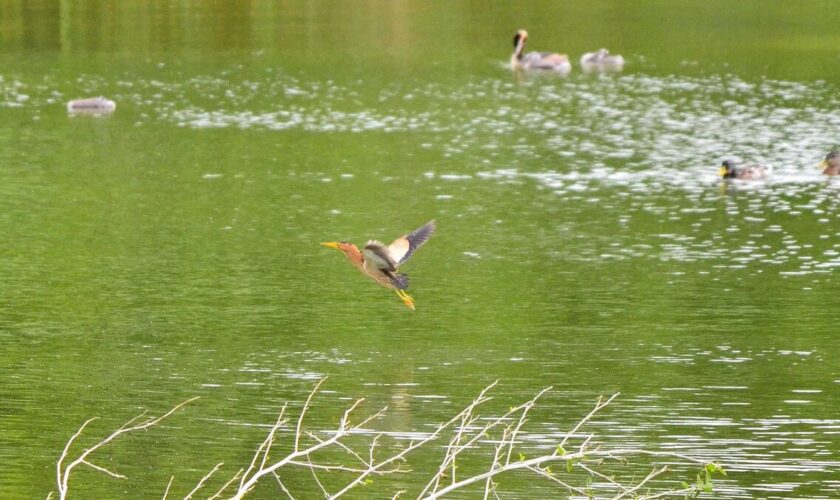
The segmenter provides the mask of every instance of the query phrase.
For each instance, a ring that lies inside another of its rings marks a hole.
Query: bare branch
[[[283,419],[284,414],[288,404],[285,402],[274,425],[267,436],[260,445],[254,454],[250,463],[241,478],[239,487],[241,489],[248,475],[254,468],[259,457],[262,453],[261,469],[264,466],[267,460],[271,445],[273,442],[276,431],[286,422]]]
[[[278,484],[284,492],[288,496],[290,500],[295,500],[294,496],[292,495],[285,485],[284,485],[276,471],[272,473],[272,474]]]
[[[478,416],[479,407],[490,400],[489,392],[497,383],[492,383],[458,413],[447,421],[439,424],[420,438],[401,445],[388,434],[366,427],[385,414],[386,407],[351,423],[364,398],[358,399],[345,409],[333,430],[313,432],[304,428],[305,417],[326,378],[321,379],[309,394],[297,418],[293,437],[288,433],[287,454],[274,459],[270,454],[288,421],[286,414],[288,404],[283,405],[275,422],[254,452],[246,468],[240,470],[209,498],[215,500],[233,485],[236,490],[231,498],[242,499],[267,475],[271,475],[288,498],[295,499],[281,478],[281,468],[302,467],[311,471],[314,482],[326,498],[337,499],[358,486],[369,484],[372,476],[408,472],[401,465],[411,452],[435,440],[443,439],[445,452],[418,496],[429,500],[441,498],[475,483],[484,482],[484,500],[501,497],[497,485],[497,475],[526,470],[548,479],[571,495],[592,496],[590,489],[574,483],[582,477],[599,480],[599,487],[608,490],[615,500],[638,496],[643,487],[668,470],[668,466],[659,465],[640,481],[607,475],[597,469],[606,460],[624,461],[626,457],[646,456],[706,465],[706,461],[673,452],[625,448],[603,449],[593,445],[593,434],[578,434],[583,426],[618,396],[600,398],[592,409],[563,435],[556,449],[528,460],[521,452],[518,459],[514,458],[514,449],[521,443],[531,411],[551,388],[545,388],[529,400],[497,416],[487,418]],[[70,472],[80,464],[115,478],[126,478],[90,461],[88,456],[123,433],[150,428],[192,400],[188,400],[158,418],[146,417],[145,412],[131,419],[102,441],[82,451],[78,458],[67,464],[70,449],[93,419],[86,421],[68,441],[56,465],[60,500],[65,500]],[[463,455],[469,451],[486,456],[491,445],[493,453],[489,469],[475,473],[466,468],[462,470],[456,468]],[[328,492],[320,475],[348,476],[348,482],[335,493]],[[668,495],[697,493],[696,487],[656,491],[643,498],[660,498]],[[201,479],[184,500],[190,500],[221,467],[221,462]],[[549,464],[562,463],[570,470],[575,466],[580,473],[563,477],[551,471]],[[321,459],[321,450],[344,451],[348,456],[339,458]],[[576,447],[569,453],[562,447],[573,439]],[[162,497],[166,500],[174,481],[173,475]],[[366,451],[362,451],[356,436],[368,443]],[[400,489],[392,498],[396,499],[405,491]],[[498,431],[502,432],[498,440],[491,438]]]
[[[308,456],[307,459],[311,467],[310,469],[314,479],[316,483],[319,487],[323,493],[325,498],[329,498],[330,495],[317,476],[316,469],[309,458]]]
[[[516,436],[526,421],[529,410],[535,406],[538,399],[542,397],[547,392],[553,388],[548,386],[541,391],[533,398],[522,406],[522,413],[519,420],[510,435],[509,445],[505,465],[509,464],[515,443]]]
[[[620,393],[616,393],[604,402],[602,397],[600,397],[592,411],[579,421],[573,429],[567,433],[557,448],[562,448],[565,443],[589,420],[600,410],[611,403],[614,399],[620,395]]]
[[[637,455],[642,454],[651,456],[675,458],[683,458],[692,462],[705,464],[704,461],[668,452],[658,452],[642,450],[622,449],[599,450],[571,453],[560,455],[556,454],[546,455],[527,460],[521,460],[493,470],[473,476],[450,485],[425,497],[428,500],[440,498],[452,491],[459,489],[479,481],[507,472],[524,469],[532,469],[551,462],[575,460],[585,458],[615,458],[627,455]]]
[[[600,478],[617,487],[622,491],[626,493],[631,490],[629,488],[616,481],[612,478],[593,469],[584,464],[579,462],[576,465],[594,477]]]
[[[301,411],[297,424],[295,433],[294,450],[296,453],[299,449],[299,441],[301,433],[301,429],[304,418],[307,410],[311,401],[314,396],[318,391],[320,387],[327,379],[327,377],[324,377],[317,383],[310,393]]]
[[[484,388],[474,400],[469,405],[447,422],[439,426],[438,433],[460,419],[461,423],[455,436],[451,441],[445,456],[439,467],[437,472],[425,486],[418,497],[425,495],[427,491],[436,491],[440,484],[440,480],[451,463],[455,460],[457,456],[468,445],[462,446],[460,444],[461,437],[465,432],[469,424],[475,421],[472,415],[475,408],[490,399],[486,395],[499,381],[494,381],[493,383]]]
[[[563,487],[570,491],[582,496],[589,497],[591,496],[584,490],[570,485],[557,478],[556,476],[550,473],[544,469],[539,467],[530,467],[529,469],[559,484]]]
[[[243,469],[239,469],[236,474],[219,489],[215,494],[208,498],[208,500],[213,500],[220,497],[223,492],[232,484],[238,479],[243,472]]]
[[[105,473],[105,474],[118,479],[127,479],[127,477],[121,474],[115,473],[103,467],[94,464],[84,459],[81,463],[101,472]]]
[[[505,428],[501,438],[497,444],[496,442],[493,460],[490,467],[490,470],[494,470],[499,463],[503,448],[504,448],[509,430],[509,428]],[[487,500],[491,491],[494,491],[492,477],[488,477],[485,482],[485,490],[483,499]]]
[[[163,495],[162,500],[166,500],[168,495],[175,476],[171,476],[171,477],[168,483],[165,491]]]
[[[146,410],[131,419],[107,437],[82,452],[79,457],[62,469],[62,463],[66,458],[73,442],[78,438],[89,423],[96,419],[96,417],[87,420],[71,438],[66,445],[57,463],[57,480],[60,500],[65,500],[68,490],[68,483],[71,471],[78,465],[87,465],[116,477],[124,477],[93,465],[86,458],[100,448],[123,434],[149,428],[157,424],[187,404],[199,398],[194,397],[177,405],[159,417],[149,419],[139,424],[131,425],[146,414]]]
[[[204,476],[201,479],[198,483],[184,498],[184,500],[187,500],[191,498],[193,494],[195,494],[214,473],[223,465],[223,462],[220,462],[208,473]]]
[[[618,500],[627,496],[632,495],[636,491],[637,491],[646,483],[652,479],[668,470],[668,466],[664,466],[650,472],[643,480],[633,487],[625,490],[624,492],[617,496],[616,496],[614,500]]]

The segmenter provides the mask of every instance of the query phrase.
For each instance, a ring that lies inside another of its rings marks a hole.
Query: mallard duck
[[[840,152],[834,151],[828,153],[824,159],[819,165],[823,170],[823,174],[831,176],[840,175]]]
[[[731,160],[724,160],[719,169],[719,175],[724,178],[740,179],[745,180],[760,180],[765,178],[768,170],[766,166],[758,164],[751,164],[736,168]]]
[[[610,55],[608,50],[603,48],[595,52],[586,53],[581,57],[580,62],[584,70],[619,70],[623,68],[624,60],[621,55]]]
[[[567,55],[563,54],[544,52],[532,52],[523,55],[524,49],[528,35],[527,31],[523,30],[519,30],[515,35],[513,39],[514,51],[511,57],[511,65],[513,70],[550,70],[562,73],[568,73],[572,68]]]

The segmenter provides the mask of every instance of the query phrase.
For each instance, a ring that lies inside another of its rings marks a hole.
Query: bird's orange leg
[[[413,310],[415,310],[414,304],[414,300],[403,290],[395,289],[395,291],[400,298],[406,306]]]

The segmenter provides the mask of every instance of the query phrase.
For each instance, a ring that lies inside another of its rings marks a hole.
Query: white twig
[[[311,401],[314,396],[318,391],[320,387],[327,379],[326,376],[319,381],[310,393],[300,413],[295,432],[294,451],[298,453],[299,447],[299,441],[301,433],[301,429],[304,418],[307,410]]]
[[[625,497],[630,495],[637,491],[646,483],[652,479],[668,470],[668,466],[664,466],[650,472],[643,480],[636,485],[624,491],[619,495],[614,498],[614,500],[618,500]]]
[[[611,477],[601,473],[589,467],[584,464],[579,462],[576,465],[594,477],[598,477],[619,488],[623,492],[627,492],[631,490],[629,488],[616,481]]]
[[[94,464],[84,459],[81,463],[101,472],[105,473],[105,474],[118,479],[127,479],[127,477],[121,474],[115,473],[103,467]]]
[[[60,500],[65,500],[69,488],[68,484],[70,475],[74,468],[80,465],[87,465],[115,477],[124,478],[126,477],[109,471],[101,467],[95,466],[88,461],[87,457],[100,448],[125,433],[142,430],[152,427],[198,397],[195,397],[181,403],[159,417],[149,419],[141,424],[131,425],[145,415],[146,411],[131,419],[107,437],[85,450],[74,460],[62,468],[62,464],[67,457],[72,444],[81,434],[86,426],[98,417],[88,419],[68,441],[56,465],[58,487]]]
[[[168,496],[171,486],[174,480],[175,476],[171,476],[171,477],[168,483],[165,491],[163,495],[162,500],[166,500]]]
[[[547,463],[559,461],[564,461],[596,457],[615,458],[627,455],[629,456],[642,454],[652,456],[675,458],[683,458],[692,462],[706,464],[704,461],[669,452],[656,452],[643,450],[623,449],[601,450],[571,453],[563,455],[552,454],[515,462],[508,465],[473,476],[448,486],[425,497],[428,500],[440,498],[452,491],[459,489],[479,481],[507,472],[524,469],[532,469]]]
[[[208,473],[204,476],[201,479],[198,483],[184,498],[184,500],[189,500],[192,496],[194,494],[201,488],[202,488],[205,482],[223,465],[223,462],[220,462]]]
[[[316,483],[320,488],[323,493],[325,498],[329,498],[330,496],[329,492],[328,492],[319,479],[316,472],[316,468],[309,458],[308,456],[307,459],[312,467],[310,469],[314,479]]]
[[[269,433],[255,452],[248,467],[242,475],[239,487],[241,489],[248,475],[254,468],[258,459],[262,454],[261,469],[267,461],[271,445],[273,441],[276,432],[286,421],[282,419],[288,404],[284,404],[279,414],[275,424],[271,429]]]
[[[208,500],[213,500],[220,497],[223,492],[233,483],[238,479],[243,472],[243,469],[239,469],[239,471],[227,482],[218,490],[215,494],[208,498]]]
[[[284,485],[276,471],[272,473],[272,474],[283,491],[288,496],[290,500],[295,500],[294,496],[293,496],[285,485]]]
[[[531,467],[530,469],[551,480],[559,484],[563,487],[570,491],[582,496],[589,497],[590,495],[584,490],[570,485],[557,478],[555,475],[551,474],[546,470],[539,467]]]
[[[549,479],[572,495],[593,496],[589,488],[570,483],[581,477],[606,481],[609,486],[601,483],[600,487],[609,489],[615,500],[638,495],[640,490],[653,479],[667,471],[669,467],[659,465],[640,481],[628,481],[601,473],[597,467],[606,460],[623,461],[625,457],[636,456],[675,459],[694,464],[707,465],[706,461],[678,453],[625,448],[603,449],[599,446],[592,448],[593,434],[578,434],[581,428],[598,412],[613,401],[618,393],[607,399],[599,398],[594,407],[567,432],[554,450],[543,455],[527,459],[522,453],[517,460],[513,454],[529,420],[529,413],[550,388],[544,389],[531,399],[496,417],[486,418],[478,416],[478,408],[491,399],[488,394],[497,382],[492,383],[457,414],[420,439],[410,441],[408,445],[388,447],[388,435],[365,427],[385,413],[384,408],[352,424],[351,418],[365,399],[359,399],[345,409],[334,430],[317,434],[304,428],[304,419],[325,379],[321,379],[313,388],[302,407],[284,457],[272,458],[271,451],[288,421],[285,415],[288,405],[284,404],[274,424],[254,452],[247,467],[240,470],[209,498],[215,500],[233,485],[235,489],[232,499],[242,499],[266,476],[271,475],[288,498],[295,499],[281,478],[281,468],[304,467],[310,471],[315,483],[326,498],[337,499],[358,486],[369,483],[368,477],[408,471],[400,465],[412,451],[442,437],[447,444],[441,461],[433,470],[418,498],[437,499],[476,483],[484,482],[484,499],[501,498],[496,483],[497,475],[519,471],[529,471]],[[93,419],[86,420],[68,441],[56,465],[60,500],[66,498],[70,473],[77,465],[84,465],[109,476],[124,479],[122,475],[94,463],[89,458],[91,454],[123,433],[150,428],[196,398],[179,404],[161,417],[145,418],[145,412],[131,419],[106,438],[82,452],[68,464],[70,449]],[[477,474],[456,468],[462,455],[473,449],[483,455],[488,446],[485,439],[498,429],[502,429],[500,439],[492,441],[494,449],[489,469]],[[351,476],[344,486],[334,493],[328,492],[318,473]],[[551,471],[547,465],[558,462],[577,467],[580,472],[566,477]],[[696,487],[656,492],[640,497],[654,499],[675,494],[684,495],[698,492]],[[190,500],[221,467],[221,462],[201,479],[184,500]],[[343,459],[320,459],[321,450],[346,452]],[[363,435],[368,443],[366,451],[362,451],[351,436]],[[563,447],[573,438],[576,447],[569,453]],[[162,499],[167,499],[174,480],[172,476]],[[400,490],[391,498],[396,499],[406,491]]]
[[[474,409],[490,399],[486,394],[496,385],[498,381],[494,382],[481,391],[477,397],[465,408],[449,421],[439,427],[438,431],[442,430],[458,420],[462,422],[457,431],[455,437],[451,440],[445,456],[438,469],[437,472],[425,486],[418,497],[425,495],[427,491],[436,491],[446,470],[456,458],[460,451],[466,448],[469,444],[462,446],[460,444],[461,435],[465,432],[467,426],[466,422],[471,419]]]
[[[532,399],[522,406],[522,413],[518,422],[510,434],[508,450],[505,465],[509,464],[515,443],[516,436],[526,421],[527,415],[529,411],[546,392],[550,391],[553,387],[547,387],[541,391]]]
[[[604,402],[600,396],[595,407],[584,418],[580,420],[572,430],[568,432],[560,443],[558,448],[562,448],[565,443],[590,419],[600,410],[611,403],[621,393],[616,393]]]

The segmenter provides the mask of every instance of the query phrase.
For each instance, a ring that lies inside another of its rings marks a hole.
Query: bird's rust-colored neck
[[[349,244],[343,249],[346,257],[352,264],[361,270],[364,266],[364,259],[363,255],[359,249],[353,244]]]

